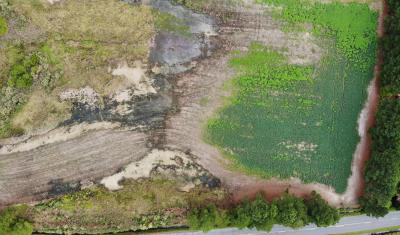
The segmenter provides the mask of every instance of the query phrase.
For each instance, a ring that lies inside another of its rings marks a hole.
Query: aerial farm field
[[[377,13],[364,4],[355,3],[345,4],[337,2],[325,3],[306,1],[263,0],[259,3],[275,6],[274,16],[283,20],[288,30],[305,30],[311,28],[324,52],[322,59],[315,65],[290,65],[283,52],[268,48],[268,45],[253,44],[247,51],[235,51],[229,64],[236,69],[239,75],[232,81],[235,93],[226,106],[220,110],[216,116],[207,123],[206,138],[221,149],[225,155],[233,160],[233,168],[267,177],[297,177],[307,182],[317,182],[333,186],[338,193],[345,192],[347,180],[351,172],[351,163],[359,138],[357,121],[367,96],[367,88],[373,76],[376,48],[376,31]]]
[[[359,213],[359,198],[363,192],[363,165],[369,153],[369,145],[361,145],[368,137],[369,121],[374,119],[370,106],[371,87],[377,76],[375,66],[378,48],[377,21],[383,24],[381,0],[329,1],[303,0],[0,0],[0,235],[42,233],[71,234],[97,234],[175,227],[207,230],[226,227],[253,228],[270,231],[275,223],[296,229],[311,223],[319,226],[329,226],[339,222],[341,212]]]

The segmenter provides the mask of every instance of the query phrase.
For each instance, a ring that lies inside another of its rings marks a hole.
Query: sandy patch
[[[76,138],[84,133],[95,130],[118,128],[119,124],[107,122],[98,122],[89,124],[87,123],[83,123],[69,127],[62,127],[51,131],[45,134],[37,136],[32,137],[19,143],[7,144],[0,146],[0,154],[7,154],[32,150],[42,146],[58,142],[61,142]]]
[[[130,101],[132,99],[133,95],[133,91],[131,90],[125,90],[118,92],[113,95],[112,99],[117,102],[119,103],[126,102]]]
[[[53,4],[61,1],[62,0],[46,0],[51,4]]]
[[[150,178],[152,171],[156,168],[162,166],[162,168],[174,168],[178,167],[182,168],[192,162],[187,155],[179,151],[161,150],[155,149],[151,152],[141,160],[130,164],[122,171],[109,177],[105,177],[101,182],[104,186],[110,190],[117,190],[122,188],[119,182],[124,179],[129,179]],[[194,171],[189,167],[185,173],[190,176],[195,176],[197,171]]]
[[[317,150],[318,145],[311,143],[310,143],[303,141],[298,143],[294,143],[291,141],[288,141],[280,143],[280,145],[284,145],[287,149],[293,149],[297,151],[298,152],[302,152],[306,151],[315,152],[316,148]]]
[[[133,106],[128,104],[118,104],[116,108],[115,108],[111,111],[113,114],[117,114],[123,116],[123,115],[127,115],[133,112],[134,110],[133,111]]]
[[[129,67],[127,63],[126,62],[119,64],[117,68],[112,70],[111,74],[114,76],[121,76],[125,78],[127,82],[126,86],[135,88],[134,89],[134,94],[132,95],[146,95],[152,93],[156,93],[156,91],[154,87],[153,87],[149,77],[145,75],[146,71],[145,67],[140,61],[136,61],[134,67]]]

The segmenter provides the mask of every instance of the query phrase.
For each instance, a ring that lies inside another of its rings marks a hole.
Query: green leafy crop
[[[367,94],[366,89],[372,76],[375,59],[376,41],[375,31],[376,23],[376,13],[369,9],[366,4],[321,3],[297,0],[260,0],[260,2],[281,7],[276,9],[276,16],[280,17],[290,24],[310,23],[314,26],[312,31],[316,39],[323,39],[325,43],[318,43],[323,47],[324,55],[316,66],[308,66],[289,64],[285,55],[259,44],[252,44],[246,53],[234,52],[230,64],[238,71],[238,75],[233,81],[235,92],[229,105],[225,106],[216,116],[207,123],[205,138],[222,149],[223,153],[233,160],[233,168],[266,177],[297,177],[308,183],[317,181],[334,187],[339,192],[345,191],[353,155],[359,139],[357,131],[357,121]]]
[[[369,9],[368,4],[352,3],[345,4],[338,2],[328,3],[315,2],[307,0],[258,0],[259,2],[270,5],[284,7],[277,11],[277,16],[291,24],[302,23],[311,23],[314,27],[313,31],[317,35],[325,35],[329,37],[333,37],[336,41],[339,49],[349,60],[361,66],[367,66],[372,58],[366,57],[365,51],[372,45],[376,43],[376,35],[377,19],[378,13]]]

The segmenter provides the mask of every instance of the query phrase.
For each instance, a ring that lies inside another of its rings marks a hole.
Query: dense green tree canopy
[[[376,123],[374,127],[371,131],[372,137],[372,154],[370,159],[367,163],[365,171],[365,180],[366,184],[364,196],[360,200],[361,205],[365,213],[374,216],[383,216],[388,213],[391,206],[392,199],[397,193],[397,186],[400,180],[400,101],[399,97],[400,91],[400,4],[399,0],[388,0],[389,14],[385,22],[385,36],[381,42],[381,49],[384,57],[381,74],[380,89],[381,98],[376,119]]]
[[[315,223],[318,226],[328,226],[336,223],[339,219],[339,215],[337,210],[326,203],[317,193],[313,192],[310,198],[305,200],[286,193],[280,198],[270,203],[263,198],[262,194],[258,194],[254,201],[246,200],[239,204],[228,210],[219,209],[214,205],[210,205],[206,207],[193,209],[188,216],[188,220],[189,224],[192,229],[200,229],[204,231],[208,231],[215,228],[221,228],[229,226],[240,228],[255,228],[259,230],[270,231],[274,224],[280,224],[291,227],[296,228],[304,226],[311,222]]]
[[[310,216],[311,222],[315,223],[316,225],[320,227],[324,227],[329,226],[338,222],[340,218],[338,211],[327,204],[325,200],[322,199],[320,195],[319,195],[314,191],[309,199],[305,201],[308,211],[308,215]]]

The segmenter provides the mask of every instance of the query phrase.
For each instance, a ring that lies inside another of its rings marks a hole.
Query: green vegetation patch
[[[0,37],[5,35],[5,33],[6,35],[8,31],[8,27],[7,22],[1,15],[0,18]]]
[[[365,174],[365,181],[366,185],[364,194],[360,201],[363,211],[369,215],[378,216],[383,216],[388,213],[392,206],[399,209],[400,155],[400,102],[399,98],[400,90],[399,74],[400,68],[400,46],[399,42],[400,38],[400,30],[398,22],[400,21],[400,6],[398,1],[391,0],[387,1],[388,13],[385,23],[385,33],[384,37],[381,41],[381,51],[384,58],[381,70],[380,81],[380,100],[375,124],[371,131],[372,135],[372,154],[366,165]]]
[[[33,75],[37,72],[39,63],[39,59],[38,55],[34,54],[27,57],[13,65],[10,71],[10,77],[8,80],[8,84],[10,87],[24,89],[24,88],[28,88],[32,85],[33,81]]]
[[[47,111],[46,100],[42,99],[36,103],[36,107],[27,108],[26,104],[29,104],[32,100],[38,101],[33,94],[40,94],[48,100],[50,99],[52,91],[62,75],[62,71],[59,67],[59,63],[54,56],[50,48],[45,44],[41,44],[30,47],[26,47],[23,45],[18,44],[16,45],[8,45],[2,49],[3,54],[0,59],[0,66],[5,70],[1,73],[0,96],[0,138],[23,134],[30,124],[27,119],[32,118],[35,113],[42,112],[48,116],[57,115]],[[59,111],[67,112],[68,107],[60,105],[56,105]],[[53,104],[60,103],[57,98],[53,97]],[[32,123],[38,127],[43,123]],[[38,109],[37,105],[40,105],[43,109]],[[38,122],[43,121],[47,119],[39,119]]]
[[[292,22],[313,23],[315,34],[319,36],[326,52],[320,63],[315,66],[304,66],[288,64],[284,55],[254,43],[246,53],[236,52],[229,63],[240,73],[234,80],[235,94],[232,98],[230,104],[225,107],[212,119],[207,124],[205,136],[209,142],[221,148],[223,152],[233,160],[233,167],[249,173],[268,177],[277,176],[282,178],[297,177],[308,183],[317,182],[333,186],[339,192],[345,191],[353,154],[359,139],[357,131],[357,121],[367,95],[367,86],[372,78],[375,58],[376,40],[375,34],[376,14],[363,4],[351,4],[331,3],[322,5],[299,1],[262,1],[265,3],[280,4],[283,18]],[[360,21],[358,11],[363,18],[370,20],[366,23],[353,24],[353,21]],[[335,20],[340,9],[342,10],[340,20]],[[351,42],[347,42],[348,38],[352,38]]]
[[[338,211],[334,208],[328,205],[317,193],[313,192],[309,198],[304,200],[286,193],[280,198],[269,203],[264,200],[261,194],[258,194],[254,201],[250,201],[246,200],[231,208],[227,209],[222,209],[212,204],[192,210],[188,217],[188,223],[192,229],[207,231],[217,228],[231,227],[244,228],[255,228],[258,230],[270,231],[275,223],[294,228],[302,227],[310,223],[315,223],[317,226],[324,227],[332,225],[338,222],[340,217]]]
[[[353,2],[344,4],[336,1],[328,4],[317,1],[301,0],[258,0],[258,2],[270,5],[282,7],[277,12],[277,16],[289,23],[293,24],[300,23],[309,23],[313,24],[313,32],[317,35],[327,36],[335,39],[339,50],[345,56],[351,61],[367,68],[371,63],[375,61],[375,57],[372,57],[365,53],[376,40],[376,29],[378,13],[370,10],[368,5]]]
[[[185,25],[183,20],[178,18],[171,14],[154,10],[155,20],[155,26],[157,30],[159,30],[177,33],[177,34],[185,36],[189,36],[191,35],[189,26]]]
[[[20,206],[14,206],[4,209],[5,210],[0,213],[0,235],[31,235],[33,231],[33,226],[26,218],[28,206],[22,205]]]
[[[194,207],[198,207],[207,203],[217,203],[225,199],[226,193],[219,189],[213,190],[199,187],[194,189],[187,193],[178,190],[180,184],[172,180],[161,179],[134,181],[125,181],[121,190],[111,192],[101,187],[94,187],[64,196],[38,205],[31,209],[29,215],[33,222],[35,229],[40,232],[61,233],[110,233],[134,230],[141,230],[178,225],[186,223],[186,215],[189,208]]]

